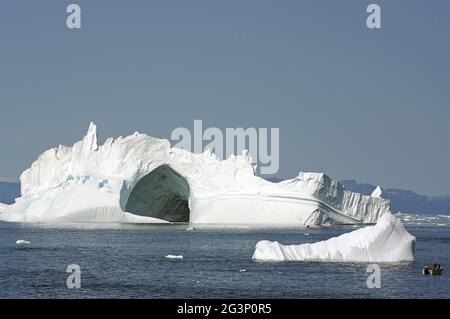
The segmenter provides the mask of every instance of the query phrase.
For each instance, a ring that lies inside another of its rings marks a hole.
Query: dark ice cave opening
[[[190,193],[190,188],[186,179],[168,165],[162,165],[157,168],[141,179],[136,185],[129,196],[126,206],[126,211],[137,215],[157,218],[172,222],[189,222],[189,206],[188,201]]]

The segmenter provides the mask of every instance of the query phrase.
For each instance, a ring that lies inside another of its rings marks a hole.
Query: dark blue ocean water
[[[55,228],[31,225],[0,223],[0,298],[337,298],[450,298],[450,227],[408,226],[408,231],[417,237],[416,262],[391,265],[381,263],[381,289],[367,289],[367,264],[306,262],[282,263],[255,263],[251,259],[255,244],[261,239],[276,240],[286,244],[298,244],[326,239],[353,230],[350,226],[327,229],[309,229],[310,236],[305,236],[303,229],[202,229],[186,232],[186,225],[168,226],[129,226],[110,225],[101,229],[84,226]],[[70,264],[78,264],[81,268],[81,289],[68,289],[66,285],[66,267]],[[420,274],[422,266],[440,262],[447,269],[442,276],[431,277]],[[184,255],[181,262],[164,259],[167,254]],[[20,246],[15,243],[19,238],[31,241],[30,245]]]

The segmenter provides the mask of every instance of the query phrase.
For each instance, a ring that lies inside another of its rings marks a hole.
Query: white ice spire
[[[382,192],[382,190],[380,186],[378,185],[374,191],[372,192],[371,197],[381,198]]]

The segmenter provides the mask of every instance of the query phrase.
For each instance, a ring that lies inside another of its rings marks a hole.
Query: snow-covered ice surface
[[[1,215],[2,211],[6,209],[8,205],[1,203],[0,204],[0,213]]]
[[[273,183],[255,175],[255,167],[247,153],[237,156],[233,155],[225,160],[220,160],[210,151],[198,154],[171,147],[169,141],[155,138],[144,134],[135,133],[126,137],[108,138],[103,145],[97,145],[97,128],[92,122],[86,136],[72,147],[60,146],[44,152],[21,176],[22,197],[18,198],[15,204],[1,208],[0,220],[19,222],[68,223],[86,222],[101,223],[144,223],[189,222],[193,224],[243,225],[314,225],[326,223],[375,223],[381,216],[389,211],[389,201],[348,191],[341,184],[322,173],[301,173],[295,178],[277,183]]]
[[[376,225],[362,228],[325,241],[309,244],[283,246],[277,242],[261,241],[257,243],[255,251],[253,255],[253,259],[259,261],[321,261],[344,262],[393,262],[414,261],[415,237],[409,234],[402,224],[396,217],[389,213],[382,216]]]

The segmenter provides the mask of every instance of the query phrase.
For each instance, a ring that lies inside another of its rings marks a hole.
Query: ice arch
[[[126,206],[126,211],[138,215],[157,218],[172,222],[189,222],[189,203],[190,187],[186,179],[168,165],[161,165],[140,180],[133,189],[128,199]]]

